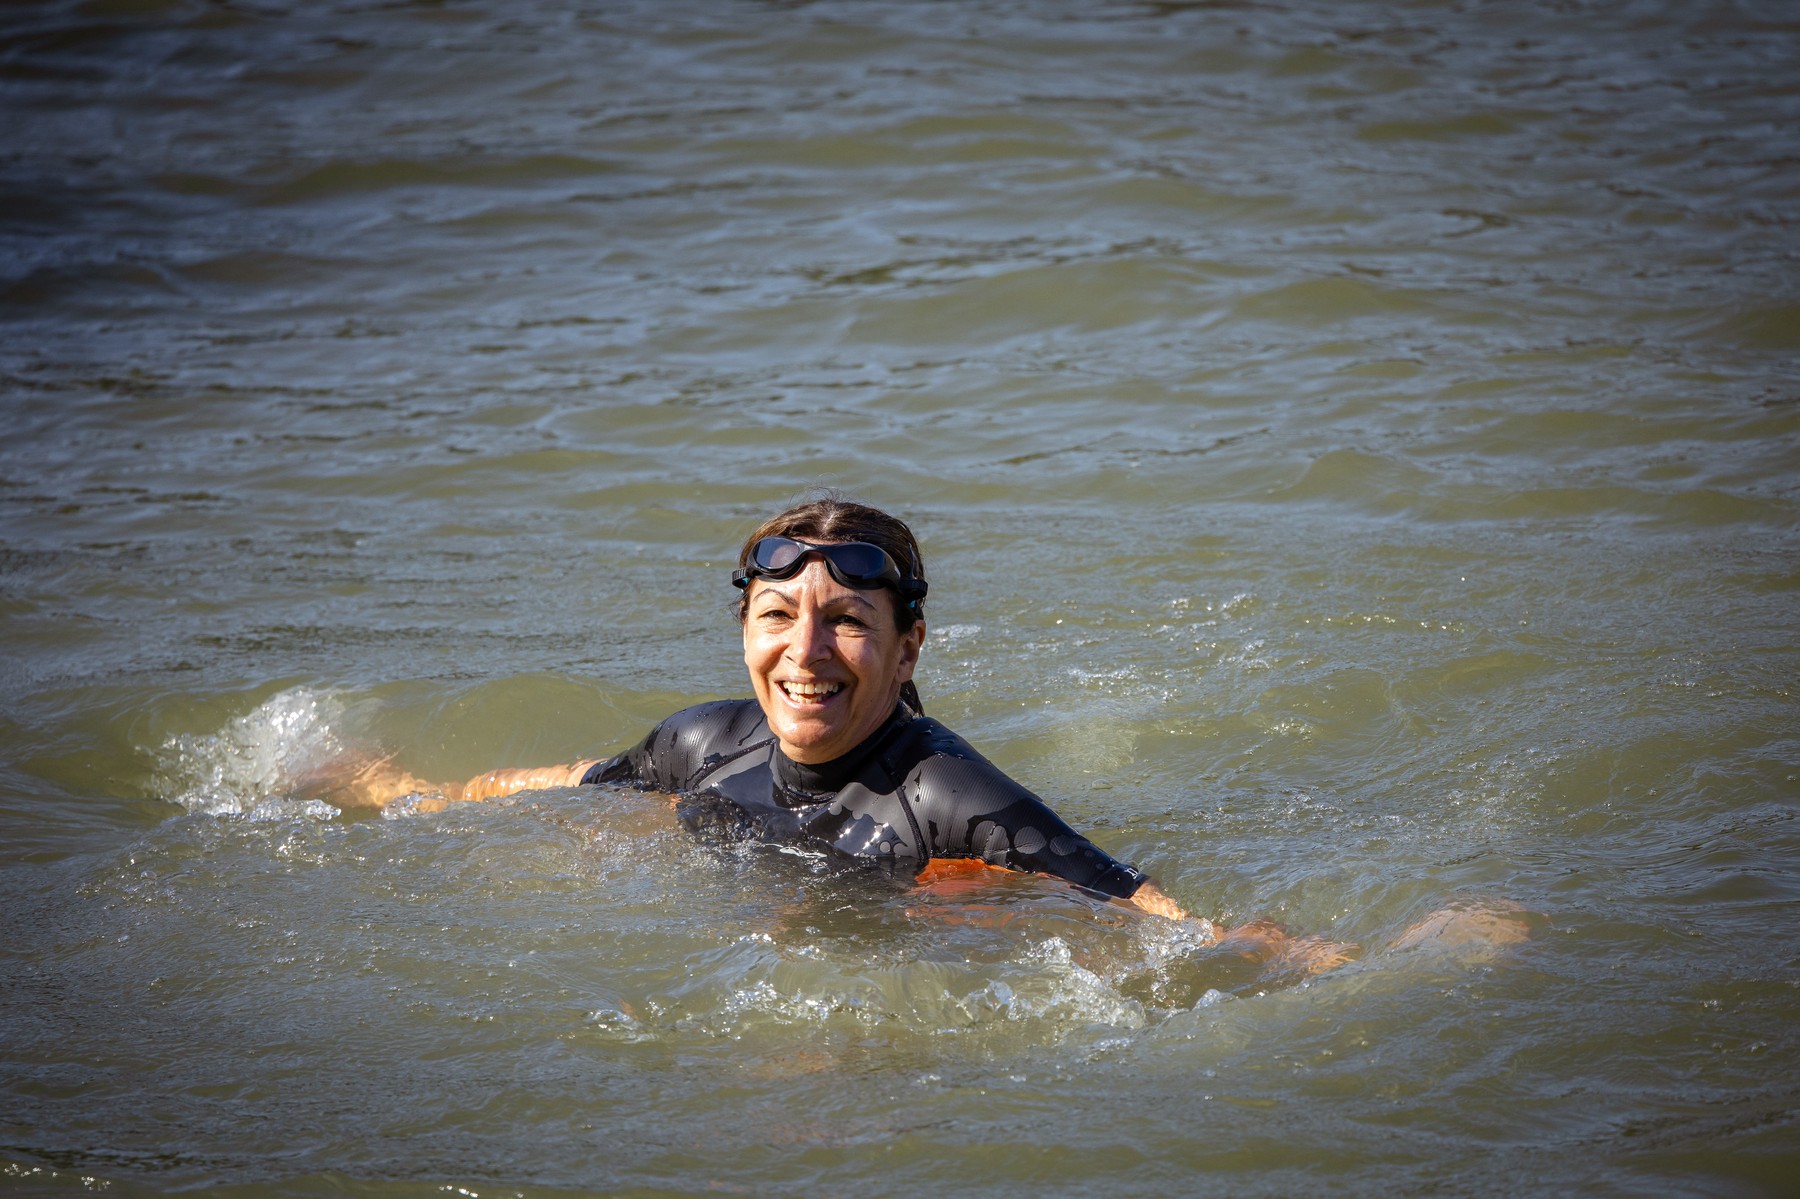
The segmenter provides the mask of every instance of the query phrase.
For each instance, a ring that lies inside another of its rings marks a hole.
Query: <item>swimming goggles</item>
[[[923,578],[904,576],[891,556],[879,546],[864,542],[817,544],[782,536],[770,536],[761,539],[752,547],[749,564],[733,573],[733,585],[744,590],[754,578],[785,580],[798,574],[809,556],[816,554],[823,559],[831,576],[842,585],[862,590],[891,586],[905,599],[916,602],[927,596],[928,584]]]

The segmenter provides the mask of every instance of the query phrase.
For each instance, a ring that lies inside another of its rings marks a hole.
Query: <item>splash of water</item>
[[[175,735],[164,744],[159,782],[167,797],[191,813],[219,816],[239,815],[253,819],[334,818],[339,811],[321,800],[297,794],[305,779],[348,751],[336,727],[342,722],[345,707],[337,695],[297,686],[271,696],[249,712],[232,719],[217,733]]]

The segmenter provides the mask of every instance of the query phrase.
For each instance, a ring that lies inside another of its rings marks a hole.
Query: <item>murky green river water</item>
[[[1800,21],[1779,3],[1565,4],[219,2],[10,4],[0,24],[0,1187],[309,1194],[1790,1195],[1800,1190],[1800,721],[1800,271]],[[343,746],[384,747],[430,778],[615,751],[684,703],[745,692],[725,566],[757,519],[817,483],[841,485],[914,521],[934,580],[921,688],[929,709],[1196,911],[1357,942],[1360,962],[1309,982],[1252,979],[1193,959],[1181,931],[1024,878],[941,896],[806,857],[697,844],[646,797],[586,788],[396,819],[344,818],[292,781]],[[1534,937],[1492,958],[1392,945],[1432,908],[1497,900],[1534,911]]]

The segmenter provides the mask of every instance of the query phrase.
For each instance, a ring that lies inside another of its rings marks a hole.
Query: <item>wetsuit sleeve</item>
[[[649,747],[655,735],[655,729],[632,748],[610,758],[597,762],[587,770],[579,781],[579,785],[597,784],[602,783],[644,787],[649,785],[646,773],[649,763]]]
[[[701,704],[676,713],[655,726],[640,742],[622,753],[592,766],[583,776],[580,784],[601,783],[620,784],[674,793],[685,791],[702,773],[743,746],[755,742],[759,731],[767,735],[754,700],[731,700]]]
[[[1147,880],[1144,872],[1113,858],[1069,826],[1038,797],[970,750],[966,756],[935,756],[921,763],[911,779],[912,800],[932,856],[976,858],[1006,868],[1054,875],[1082,887],[1118,898],[1128,898]]]

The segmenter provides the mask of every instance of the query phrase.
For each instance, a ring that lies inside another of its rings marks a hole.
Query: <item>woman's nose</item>
[[[830,656],[830,625],[816,613],[801,611],[791,628],[788,650],[791,659],[801,664],[822,660]]]

